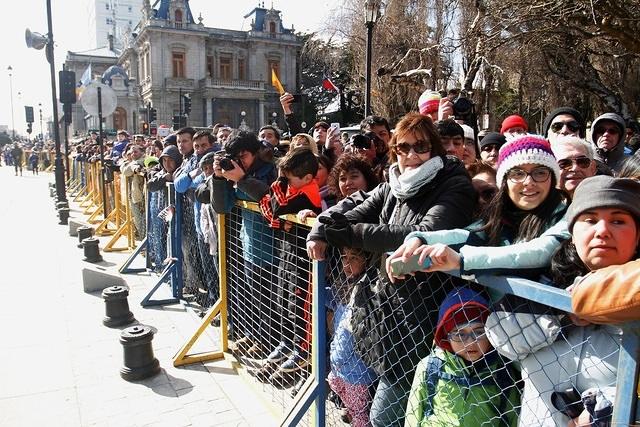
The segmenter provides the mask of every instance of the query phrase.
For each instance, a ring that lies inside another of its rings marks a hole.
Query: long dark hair
[[[576,277],[586,275],[589,271],[589,269],[580,258],[576,248],[571,239],[563,241],[552,257],[550,271],[553,282],[561,288],[565,288],[569,286],[574,282]]]
[[[550,192],[542,203],[534,209],[527,211],[521,210],[515,206],[508,193],[507,178],[504,179],[499,190],[481,216],[485,225],[480,229],[487,234],[489,246],[499,246],[501,242],[501,235],[506,215],[510,212],[514,213],[519,212],[523,214],[522,219],[518,224],[514,224],[517,228],[515,241],[528,241],[541,235],[550,224],[554,212],[558,205],[563,199],[562,193],[556,189],[556,181],[555,176],[551,174],[551,185]]]

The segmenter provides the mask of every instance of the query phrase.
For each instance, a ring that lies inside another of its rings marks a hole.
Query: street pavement
[[[122,328],[106,328],[102,323],[105,312],[100,292],[89,294],[83,291],[81,269],[97,267],[82,261],[83,251],[76,247],[77,239],[69,236],[67,226],[59,225],[47,184],[53,181],[53,174],[45,173],[35,176],[25,169],[22,177],[14,176],[13,168],[2,165],[0,169],[0,223],[3,238],[0,242],[0,300],[0,427],[39,426],[108,426],[115,427],[138,426],[277,426],[278,415],[272,412],[266,396],[256,390],[226,360],[194,364],[179,368],[172,367],[172,357],[200,323],[199,316],[183,304],[143,309],[139,303],[153,285],[155,274],[122,275],[131,289],[128,300],[130,308],[138,322],[157,329],[152,346],[163,371],[151,379],[127,383],[118,373],[123,364],[123,350],[119,340]],[[105,259],[98,267],[116,274],[128,253],[101,253]],[[208,332],[190,352],[217,350],[216,328],[208,328]],[[71,216],[84,220],[76,206],[72,205]]]

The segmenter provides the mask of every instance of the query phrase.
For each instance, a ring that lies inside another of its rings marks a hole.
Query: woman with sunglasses
[[[447,229],[465,226],[470,223],[475,203],[475,194],[469,177],[462,162],[446,155],[436,128],[430,118],[416,113],[408,113],[398,123],[390,143],[390,155],[389,182],[378,185],[363,202],[344,214],[330,208],[329,215],[322,219],[324,229],[319,235],[320,225],[312,229],[313,239],[307,241],[308,254],[314,259],[324,259],[327,244],[340,248],[349,247],[380,253],[395,249],[409,232]],[[381,283],[371,284],[377,289],[385,289],[376,294],[379,304],[376,310],[382,312],[381,306],[389,307],[397,315],[384,317],[382,323],[375,326],[384,338],[359,351],[376,351],[376,357],[362,357],[371,362],[373,368],[382,375],[373,400],[370,419],[374,426],[390,426],[403,425],[406,404],[415,368],[418,362],[429,353],[429,344],[437,322],[438,306],[449,289],[440,286],[439,298],[433,298],[434,290],[427,286],[418,287],[414,281],[390,287],[380,274]],[[369,336],[360,336],[354,331],[355,342],[364,342]],[[442,281],[435,275],[431,275],[435,283]]]
[[[496,178],[498,191],[481,215],[480,220],[465,229],[430,232],[412,232],[406,237],[405,242],[387,260],[387,273],[393,278],[391,264],[399,259],[407,263],[412,256],[419,256],[417,264],[421,265],[428,256],[431,260],[431,266],[421,271],[429,272],[458,270],[463,277],[473,278],[476,272],[490,271],[517,270],[519,275],[537,279],[550,262],[551,256],[561,243],[569,237],[565,222],[561,220],[567,208],[562,193],[555,187],[561,174],[548,142],[543,137],[529,134],[511,140],[500,148]],[[495,299],[501,295],[494,294]]]

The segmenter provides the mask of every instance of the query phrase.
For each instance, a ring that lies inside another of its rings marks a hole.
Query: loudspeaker
[[[72,104],[76,103],[76,81],[75,72],[66,70],[60,70],[59,73],[60,90],[59,99],[61,103],[66,104]]]

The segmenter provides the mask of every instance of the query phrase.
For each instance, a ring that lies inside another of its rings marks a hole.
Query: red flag
[[[339,92],[339,90],[333,82],[327,77],[328,78],[324,78],[322,82],[322,87],[327,90],[332,91]]]

